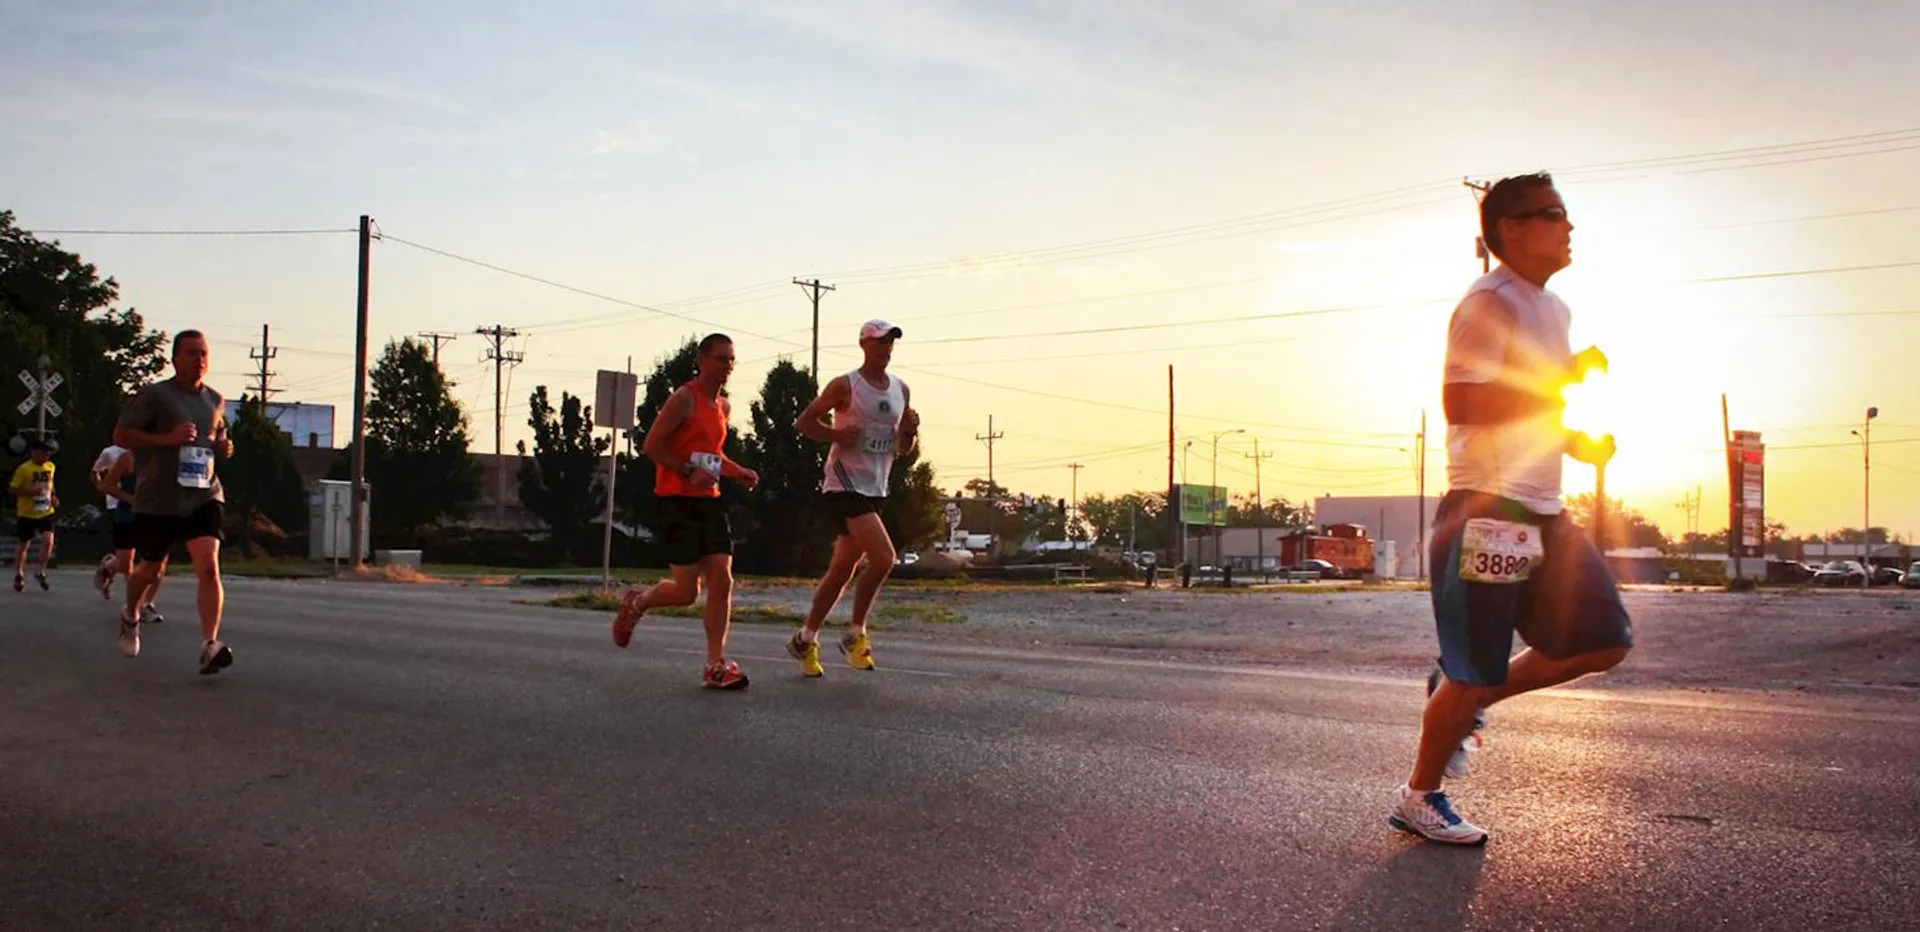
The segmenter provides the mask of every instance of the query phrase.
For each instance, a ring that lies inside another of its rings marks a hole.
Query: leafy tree
[[[523,461],[519,477],[521,502],[548,526],[554,539],[570,557],[588,541],[592,523],[604,509],[604,483],[596,480],[610,440],[594,434],[591,407],[565,391],[558,412],[553,408],[545,385],[540,385],[530,396],[529,424],[536,436],[532,460]],[[519,445],[522,457],[527,454],[524,440]]]
[[[294,464],[291,438],[278,427],[259,398],[243,396],[237,417],[229,428],[235,456],[220,465],[220,477],[230,512],[242,526],[239,544],[243,556],[253,556],[253,530],[258,519],[264,518],[285,531],[297,531],[305,526],[307,517],[304,484]]]
[[[1082,519],[1089,527],[1092,538],[1096,543],[1107,546],[1126,547],[1131,541],[1137,550],[1156,551],[1165,549],[1171,540],[1169,532],[1165,493],[1133,492],[1118,496],[1092,495],[1082,498],[1079,508]]]
[[[371,373],[367,415],[367,479],[373,491],[371,519],[377,530],[408,531],[434,526],[443,518],[465,519],[480,494],[481,470],[469,455],[468,420],[443,373],[432,361],[426,345],[410,339],[389,343]]]
[[[1659,527],[1638,512],[1628,508],[1618,499],[1608,496],[1606,511],[1606,523],[1602,539],[1608,549],[1619,547],[1655,547],[1665,551],[1671,549],[1671,543]],[[1593,528],[1595,500],[1593,493],[1581,493],[1568,500],[1566,508],[1575,523],[1584,528]]]
[[[816,394],[812,377],[784,358],[768,371],[758,400],[749,407],[753,434],[742,443],[742,462],[758,472],[762,480],[751,500],[747,527],[736,527],[742,538],[740,557],[742,567],[754,572],[781,573],[815,572],[825,566],[835,535],[821,506],[820,486],[827,447],[800,434],[794,423]]]
[[[917,448],[894,462],[890,475],[888,496],[882,517],[897,550],[902,553],[914,551],[944,536],[945,519],[941,503],[941,493],[935,484],[935,473],[931,464],[920,460],[922,449]]]
[[[1304,503],[1295,505],[1283,497],[1274,497],[1265,502],[1263,507],[1257,507],[1252,494],[1248,493],[1234,498],[1229,502],[1226,518],[1228,526],[1283,528],[1309,526],[1313,520],[1310,506]]]
[[[60,441],[56,490],[64,503],[97,502],[88,474],[98,450],[111,443],[112,428],[129,394],[153,380],[166,366],[166,334],[148,329],[138,311],[111,307],[119,295],[113,278],[102,280],[95,266],[60,248],[57,241],[43,241],[17,226],[12,211],[0,211],[0,376],[17,388],[15,372],[35,372],[37,359],[45,354],[65,380],[54,396],[65,414],[47,419],[48,427]],[[0,406],[0,441],[36,423],[9,403]]]

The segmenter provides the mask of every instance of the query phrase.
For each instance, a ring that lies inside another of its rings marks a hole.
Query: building
[[[1382,552],[1391,551],[1393,558],[1392,577],[1410,579],[1432,574],[1432,568],[1426,566],[1423,555],[1421,527],[1426,524],[1430,533],[1438,496],[1395,496],[1340,497],[1328,495],[1314,501],[1314,520],[1317,525],[1354,524],[1367,528],[1367,536],[1378,543]]]
[[[335,445],[334,431],[335,409],[333,405],[296,402],[268,402],[266,406],[269,417],[290,437],[295,448],[320,449],[331,450]],[[226,402],[225,415],[229,424],[238,418],[241,404],[238,400],[230,399]]]

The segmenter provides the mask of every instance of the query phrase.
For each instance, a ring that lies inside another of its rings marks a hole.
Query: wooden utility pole
[[[818,370],[819,338],[819,312],[820,302],[823,292],[836,290],[834,285],[824,285],[816,278],[809,281],[796,278],[792,281],[808,292],[812,309],[812,348],[809,373],[813,376],[816,392],[821,385]]]
[[[250,387],[264,406],[276,390],[271,388],[270,379],[278,374],[270,370],[269,365],[272,360],[277,357],[277,347],[273,347],[270,342],[270,326],[263,323],[261,345],[257,350],[249,349],[249,357],[258,363],[258,369],[256,375],[256,384]]]
[[[506,472],[503,456],[504,423],[502,401],[502,390],[505,366],[523,361],[524,354],[503,349],[503,341],[519,335],[519,331],[496,324],[490,328],[479,328],[474,332],[489,338],[488,359],[495,362],[496,373],[494,399],[495,429],[496,506],[495,511],[497,526],[505,528]]]

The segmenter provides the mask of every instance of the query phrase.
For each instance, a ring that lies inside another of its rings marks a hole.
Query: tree
[[[547,525],[555,541],[569,557],[591,536],[587,531],[604,509],[604,483],[596,481],[602,455],[607,451],[609,439],[594,435],[591,406],[584,406],[579,398],[564,392],[558,412],[551,406],[546,386],[540,385],[530,396],[529,424],[536,436],[532,459],[522,463],[519,477],[521,502]],[[519,445],[522,456],[527,454],[524,440]]]
[[[834,530],[827,523],[821,505],[820,488],[827,446],[802,435],[794,424],[816,394],[812,377],[784,358],[768,371],[758,400],[749,407],[753,434],[741,443],[740,461],[760,474],[760,485],[753,495],[744,527],[736,528],[742,538],[739,557],[743,570],[768,573],[811,573],[824,567],[833,544]]]
[[[941,503],[942,494],[935,484],[935,472],[932,465],[921,460],[922,449],[917,448],[894,461],[889,478],[888,496],[882,517],[898,553],[912,552],[942,537],[945,520]]]
[[[480,494],[481,470],[469,455],[468,420],[443,373],[432,361],[427,347],[411,339],[389,343],[371,373],[366,422],[367,446],[366,473],[372,490],[371,519],[377,529],[389,531],[414,531],[437,524],[444,517],[466,519]]]
[[[1083,498],[1079,506],[1082,519],[1088,526],[1093,540],[1098,544],[1149,551],[1166,549],[1170,540],[1164,493],[1131,492],[1120,496],[1091,495]]]
[[[112,308],[119,295],[113,278],[101,279],[95,266],[17,226],[12,211],[0,211],[0,377],[18,388],[16,372],[34,372],[38,358],[45,354],[65,380],[55,396],[65,413],[46,422],[60,440],[56,490],[64,503],[96,502],[99,496],[91,488],[89,470],[97,451],[110,443],[112,430],[127,397],[161,372],[166,364],[166,334],[148,329],[137,310]],[[34,417],[21,414],[10,401],[0,407],[0,441],[36,424]]]
[[[1661,529],[1638,512],[1628,508],[1618,499],[1609,496],[1607,500],[1606,525],[1603,538],[1607,548],[1622,547],[1655,547],[1667,552],[1672,544]],[[1595,502],[1593,493],[1581,493],[1568,500],[1566,508],[1575,523],[1584,528],[1592,528]]]
[[[1259,527],[1280,528],[1303,527],[1310,525],[1312,521],[1311,507],[1305,504],[1293,504],[1283,497],[1274,497],[1265,502],[1263,507],[1257,506],[1251,492],[1231,499],[1226,517],[1227,525],[1233,527]]]
[[[305,526],[307,517],[305,487],[294,463],[291,438],[273,421],[261,399],[242,396],[239,414],[229,428],[235,456],[219,467],[229,512],[237,519],[241,529],[239,545],[243,556],[253,557],[253,529],[262,517],[284,531],[297,531]]]

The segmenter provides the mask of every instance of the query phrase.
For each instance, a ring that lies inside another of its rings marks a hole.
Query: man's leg
[[[1464,685],[1443,677],[1426,704],[1415,764],[1407,785],[1417,792],[1439,791],[1449,761],[1472,730],[1476,713],[1487,704],[1500,687],[1481,687]]]
[[[711,666],[722,662],[730,625],[733,579],[731,571],[732,557],[727,554],[712,554],[701,558],[698,569],[700,579],[704,582],[707,593],[703,616],[706,639],[707,665]]]
[[[669,564],[669,577],[646,589],[629,589],[624,595],[613,626],[614,639],[618,646],[625,647],[629,644],[634,628],[647,611],[668,607],[690,606],[697,599],[700,589],[700,571],[697,565]]]
[[[848,533],[867,560],[867,565],[859,574],[856,581],[849,633],[857,636],[864,632],[868,616],[879,591],[893,570],[897,554],[878,513],[868,513],[851,518],[848,523]]]
[[[158,550],[159,558],[135,563],[126,575],[126,605],[121,614],[121,623],[116,642],[123,655],[130,658],[137,657],[140,652],[141,644],[139,631],[141,622],[140,593],[157,585],[157,580],[164,572],[167,560],[165,547]]]
[[[836,538],[830,563],[814,595],[803,629],[810,640],[815,638],[852,579],[862,552],[858,543],[850,534],[843,533]]]
[[[49,529],[42,533],[42,541],[43,547],[41,553],[38,571],[38,575],[44,587],[50,560],[55,546],[55,534],[53,530]]]
[[[1491,705],[1522,694],[1563,684],[1584,676],[1605,672],[1623,661],[1629,652],[1629,648],[1621,647],[1597,651],[1556,660],[1532,648],[1526,649],[1511,662],[1507,682],[1487,692],[1484,704]]]
[[[21,530],[17,535],[18,545],[16,550],[15,571],[15,591],[22,589],[25,575],[25,567],[31,545],[35,535],[29,532],[23,524]]]
[[[224,606],[224,590],[220,572],[220,540],[216,537],[201,537],[187,541],[186,546],[196,574],[197,602],[203,639],[207,642],[217,642]]]

